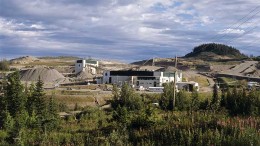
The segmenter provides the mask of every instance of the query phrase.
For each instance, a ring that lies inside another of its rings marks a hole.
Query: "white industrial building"
[[[121,85],[126,82],[127,83],[135,87],[135,88],[144,87],[142,88],[157,87],[162,87],[162,84],[165,83],[172,82],[174,81],[175,73],[176,72],[170,72],[150,71],[137,71],[130,70],[126,71],[104,71],[103,76],[102,82],[105,84],[114,84]],[[182,73],[183,72],[179,71],[177,72],[176,73],[176,82],[181,82],[182,80]]]
[[[85,60],[86,59],[79,59],[81,60],[77,60],[75,64],[75,74],[77,74],[83,71],[85,72],[86,71],[92,74],[96,74],[96,69],[99,65],[98,61],[93,60],[89,59]]]

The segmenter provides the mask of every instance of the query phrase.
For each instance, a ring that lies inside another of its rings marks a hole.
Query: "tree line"
[[[26,136],[26,131],[30,130],[41,133],[45,133],[46,131],[50,131],[55,130],[58,124],[57,105],[54,101],[53,97],[49,98],[49,100],[46,100],[43,88],[43,83],[39,77],[38,81],[34,84],[32,83],[29,87],[25,86],[25,87],[21,84],[20,80],[19,71],[11,74],[4,80],[2,84],[3,88],[3,95],[0,96],[0,129],[6,131],[7,136],[6,139],[7,143],[12,143],[16,142],[22,144],[23,142],[24,136]]]
[[[221,91],[215,84],[211,97],[202,98],[200,93],[195,90],[191,93],[182,90],[176,94],[175,104],[173,104],[173,83],[164,84],[164,90],[162,94],[155,94],[137,93],[129,85],[125,84],[120,89],[114,85],[113,88],[113,99],[109,101],[111,108],[103,109],[100,107],[80,107],[76,104],[75,109],[79,109],[83,111],[74,116],[61,119],[57,114],[59,109],[55,100],[55,94],[47,99],[43,89],[43,83],[40,79],[34,84],[32,84],[28,87],[22,85],[19,79],[19,73],[17,72],[7,77],[3,84],[2,94],[0,97],[0,145],[111,145],[115,146],[124,145],[260,145],[260,134],[258,130],[260,128],[259,107],[259,92],[254,89],[249,91],[242,88],[234,88]]]

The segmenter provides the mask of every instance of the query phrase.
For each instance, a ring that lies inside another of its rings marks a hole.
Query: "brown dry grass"
[[[57,102],[59,104],[61,103],[67,105],[70,109],[74,108],[77,103],[79,107],[93,106],[97,106],[97,104],[95,102],[95,98],[97,99],[100,104],[101,105],[102,105],[106,104],[107,100],[111,100],[112,98],[112,94],[111,92],[105,93],[99,91],[93,90],[95,91],[85,91],[63,90],[49,90],[45,92],[47,97],[52,97],[50,96],[54,95],[54,98]]]

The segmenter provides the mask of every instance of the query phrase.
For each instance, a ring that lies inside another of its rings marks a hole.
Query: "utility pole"
[[[153,56],[152,62],[152,66],[156,65],[155,64],[154,58],[155,59]]]
[[[174,84],[173,91],[174,89],[173,98],[173,109],[175,109],[176,95],[176,83],[177,79],[176,81],[177,73],[177,56],[175,56],[175,67],[176,69],[174,73]]]

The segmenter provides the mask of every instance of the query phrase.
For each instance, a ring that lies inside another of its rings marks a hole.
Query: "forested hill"
[[[186,58],[191,57],[200,58],[211,57],[209,58],[215,57],[219,59],[221,59],[221,57],[225,58],[238,59],[242,58],[246,58],[246,56],[244,54],[240,53],[240,51],[233,47],[222,44],[211,43],[209,44],[203,44],[194,48],[192,52],[185,55]]]

